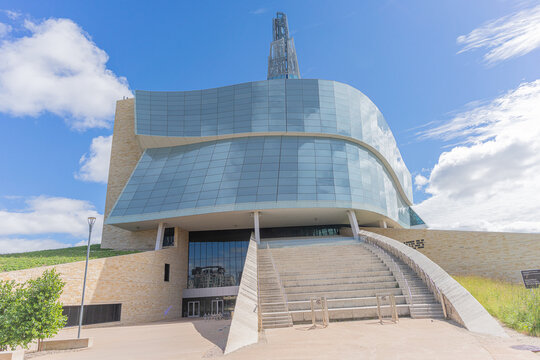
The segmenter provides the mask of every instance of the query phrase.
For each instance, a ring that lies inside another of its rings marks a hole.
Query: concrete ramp
[[[258,342],[259,324],[258,293],[257,254],[257,244],[252,236],[249,244],[240,285],[230,329],[224,353],[227,354],[242,347],[253,344]]]

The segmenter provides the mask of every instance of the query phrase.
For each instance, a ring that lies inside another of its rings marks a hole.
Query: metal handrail
[[[261,298],[259,294],[260,290],[261,290],[259,273],[258,258],[258,246],[256,243],[256,248],[255,252],[256,256],[256,265],[257,287],[257,303],[258,325],[258,330],[260,333],[263,329],[262,317],[261,302]],[[250,241],[255,241],[255,238],[254,233],[252,233]]]
[[[387,257],[391,260],[392,264],[391,266],[392,268],[392,273],[396,272],[400,278],[400,279],[404,281],[408,295],[409,305],[411,305],[409,307],[412,311],[414,307],[414,304],[411,290],[407,280],[401,270],[399,266],[395,263],[394,259],[390,256],[388,256],[387,252],[376,244],[371,243],[369,244],[375,248],[375,250],[379,250],[379,253]],[[386,264],[389,265],[391,264]]]
[[[286,293],[278,271],[274,261],[272,253],[268,243],[267,244],[267,248],[270,259],[280,287],[280,291],[284,301],[286,311],[289,315],[288,301]]]
[[[388,249],[383,249],[381,246],[381,249],[385,250],[404,262],[412,269],[416,272],[419,277],[423,280],[434,295],[439,295],[436,298],[438,302],[442,305],[444,317],[447,318],[447,312],[445,303],[443,295],[428,274],[409,258],[403,254],[392,248]],[[370,236],[363,235],[372,245],[380,247],[372,240]]]
[[[397,268],[398,272],[402,279],[404,281],[408,292],[409,298],[410,309],[412,310],[414,307],[413,299],[411,290],[407,280],[402,272],[400,267],[394,261],[392,257],[390,257],[390,259],[392,262],[395,268]]]

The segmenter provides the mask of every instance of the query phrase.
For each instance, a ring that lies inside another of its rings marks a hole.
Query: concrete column
[[[387,224],[385,220],[380,220],[379,223],[379,227],[382,228],[387,228]]]
[[[165,223],[159,223],[156,239],[155,250],[161,250],[162,248],[164,231],[165,227]]]
[[[179,238],[180,228],[178,227],[174,227],[174,246],[177,247],[178,247],[179,241],[180,240]]]
[[[356,216],[355,212],[352,210],[348,210],[347,212],[349,219],[349,220],[351,227],[352,232],[355,239],[358,239],[359,237],[359,227]]]
[[[259,211],[255,211],[254,213],[253,211],[254,225],[254,229],[255,239],[258,245],[259,243],[260,245],[260,234],[259,217],[260,215]]]

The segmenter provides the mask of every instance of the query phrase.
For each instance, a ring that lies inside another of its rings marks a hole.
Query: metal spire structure
[[[278,12],[272,22],[273,26],[273,40],[270,47],[270,54],[268,60],[268,72],[267,79],[299,79],[300,75],[296,52],[294,45],[294,39],[289,37],[289,31],[288,26],[287,17],[283,12]]]

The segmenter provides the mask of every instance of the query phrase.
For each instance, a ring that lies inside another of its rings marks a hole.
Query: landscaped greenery
[[[18,284],[13,281],[0,281],[0,352],[9,349],[13,350],[20,346],[26,349],[33,340],[38,340],[38,351],[42,351],[43,340],[54,336],[65,325],[66,317],[62,315],[62,305],[59,301],[65,283],[61,279],[55,268],[44,272],[40,277]]]
[[[0,272],[25,269],[42,266],[60,264],[85,260],[87,250],[86,246],[79,246],[59,249],[0,255]],[[108,249],[103,249],[99,245],[91,245],[90,254],[90,259],[94,259],[134,253],[138,251],[120,251]]]
[[[485,278],[472,276],[455,276],[455,279],[471,293],[486,309],[490,314],[496,317],[509,327],[536,336],[540,336],[540,289],[530,290],[521,285]]]

